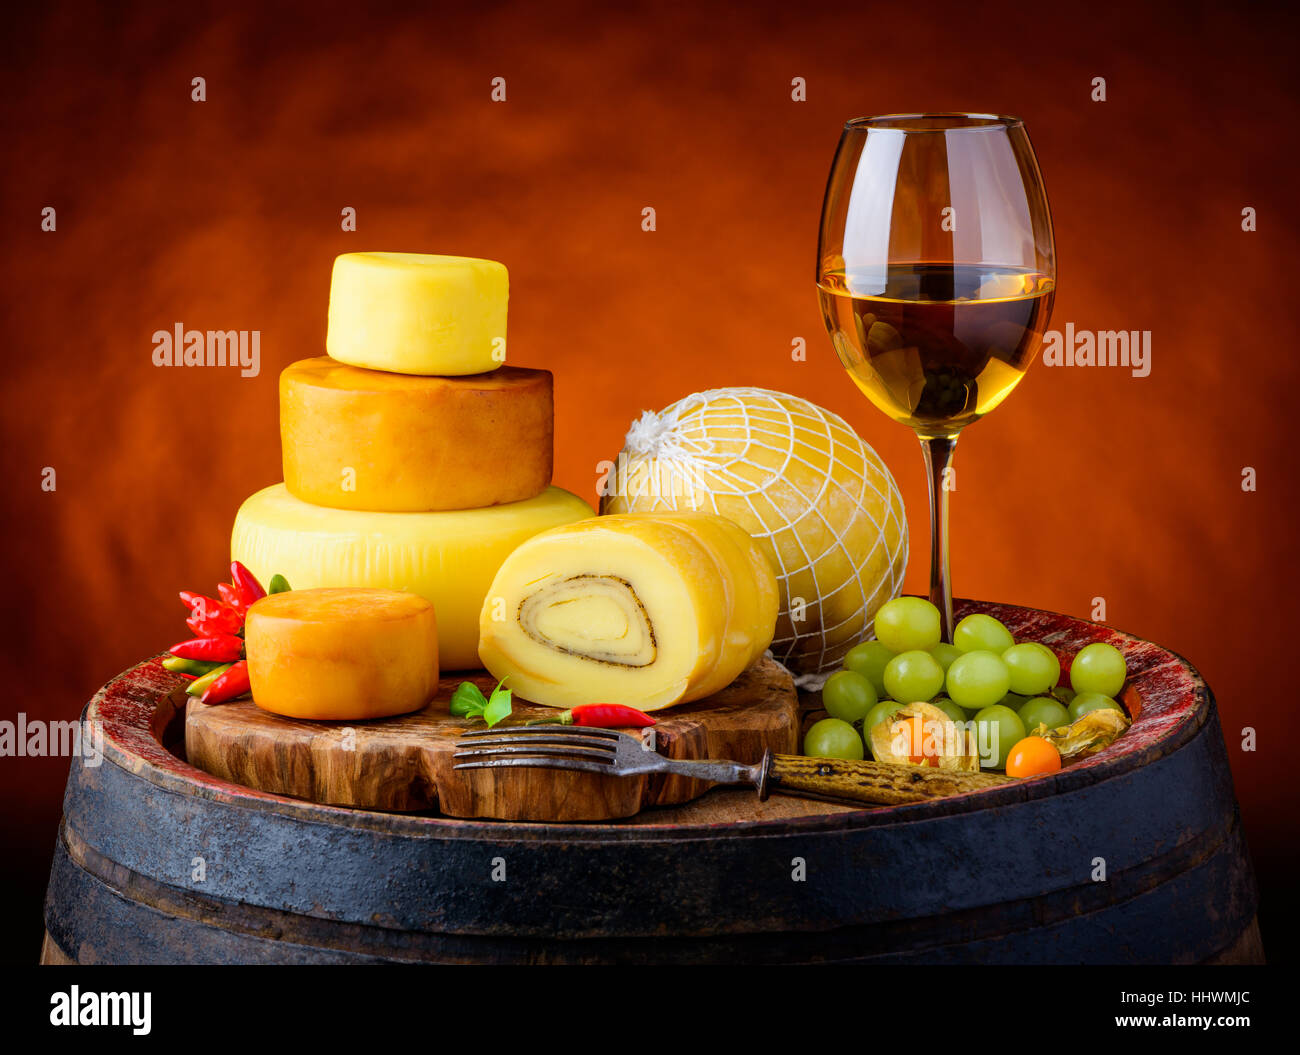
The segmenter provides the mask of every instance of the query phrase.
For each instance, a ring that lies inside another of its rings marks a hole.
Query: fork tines
[[[462,738],[470,743],[454,753],[453,758],[460,761],[454,769],[468,769],[503,767],[533,767],[567,769],[591,772],[609,771],[615,762],[619,733],[609,730],[559,725],[516,726],[501,730],[487,729],[466,732]]]

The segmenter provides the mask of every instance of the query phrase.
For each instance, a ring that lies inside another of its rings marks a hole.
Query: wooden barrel
[[[958,611],[987,610],[1019,636],[1045,641],[1067,656],[1090,641],[1110,641],[1126,652],[1132,677],[1133,727],[1107,750],[1056,775],[922,805],[867,810],[777,796],[761,804],[751,790],[719,789],[692,803],[609,824],[561,825],[469,821],[328,807],[249,790],[197,771],[182,758],[183,682],[152,659],[111,681],[88,705],[83,719],[103,724],[105,757],[99,766],[73,761],[46,901],[46,962],[361,962],[372,961],[629,963],[798,962],[1074,963],[1260,962],[1257,898],[1212,695],[1190,664],[1166,650],[1100,626],[1034,610],[965,602]]]

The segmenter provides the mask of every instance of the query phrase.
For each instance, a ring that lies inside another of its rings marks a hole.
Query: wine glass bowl
[[[915,430],[921,438],[930,474],[932,537],[931,599],[940,607],[947,637],[952,633],[947,551],[947,472],[958,432],[1003,402],[1030,366],[1050,318],[1055,286],[1055,252],[1049,209],[1039,167],[1021,120],[991,114],[939,113],[859,118],[846,122],[832,165],[823,206],[818,252],[817,283],[824,320],[840,360],[859,389],[884,413]]]
[[[1050,313],[1053,282],[1043,274],[977,264],[927,264],[903,264],[883,272],[829,272],[820,283],[822,306],[837,354],[857,386],[878,409],[924,436],[955,436],[961,429],[995,408],[1016,387],[1028,367]]]

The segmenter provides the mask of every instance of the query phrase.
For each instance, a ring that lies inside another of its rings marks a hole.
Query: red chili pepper
[[[234,635],[240,632],[244,624],[244,613],[227,605],[219,605],[216,609],[210,610],[205,618],[197,618],[187,621],[199,636],[212,636],[216,634],[225,634]],[[196,624],[203,629],[195,628]]]
[[[243,600],[237,588],[231,584],[221,582],[218,586],[218,591],[222,599],[221,603],[235,610],[242,611],[247,607]]]
[[[243,625],[243,621],[237,613],[225,608],[222,615],[205,621],[194,619],[186,620],[187,625],[197,637],[206,637],[235,636]]]
[[[244,641],[237,636],[226,634],[209,637],[199,637],[175,644],[168,650],[172,654],[182,658],[220,662],[230,662],[241,658]]]
[[[180,600],[190,611],[192,617],[196,619],[202,619],[221,608],[221,602],[193,591],[183,590],[179,592]]]
[[[266,591],[252,573],[240,561],[234,561],[231,565],[232,581],[239,595],[239,599],[245,608],[258,599],[266,595]]]
[[[642,728],[656,725],[656,720],[643,712],[632,707],[616,704],[593,703],[579,705],[560,714],[557,724],[605,728],[635,727]]]
[[[249,692],[250,686],[247,663],[244,659],[235,663],[211,683],[201,695],[200,699],[203,704],[219,704],[233,700]]]
[[[219,590],[224,598],[220,601],[193,591],[183,590],[179,592],[180,599],[190,611],[191,619],[187,621],[196,634],[210,636],[214,632],[234,634],[242,628],[244,613],[238,602],[238,595],[230,584],[219,584]]]

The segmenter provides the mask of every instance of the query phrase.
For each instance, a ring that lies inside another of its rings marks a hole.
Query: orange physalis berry
[[[1061,758],[1058,750],[1053,744],[1041,737],[1031,736],[1022,739],[1013,746],[1007,760],[1005,771],[1008,776],[1020,778],[1053,773],[1061,769]]]
[[[935,723],[926,723],[921,715],[915,715],[900,722],[902,726],[901,734],[904,740],[903,746],[909,760],[912,764],[938,767],[939,761],[934,733],[926,727]]]

